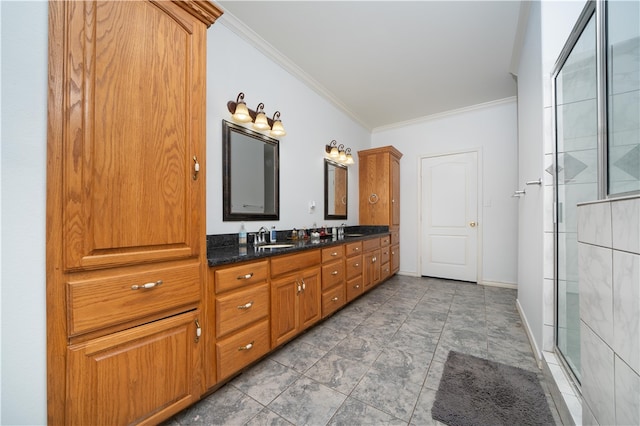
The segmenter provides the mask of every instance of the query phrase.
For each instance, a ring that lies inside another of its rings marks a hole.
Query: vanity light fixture
[[[355,164],[351,153],[351,148],[347,148],[345,149],[343,144],[338,145],[336,140],[332,140],[329,144],[325,146],[325,151],[328,156],[333,160],[339,163],[346,164],[346,165]]]
[[[240,92],[235,103],[234,104],[231,100],[228,104],[229,109],[232,114],[232,119],[237,122],[244,123],[252,121],[249,111],[244,100],[244,93]],[[233,112],[231,109],[230,104],[233,104]]]
[[[240,92],[235,102],[230,100],[227,104],[227,107],[232,116],[233,121],[241,123],[246,123],[253,122],[253,128],[262,131],[270,131],[270,135],[274,137],[282,137],[286,135],[284,128],[280,119],[280,112],[277,110],[272,119],[268,118],[264,110],[264,103],[259,103],[255,111],[248,109],[244,100],[244,93]]]
[[[269,124],[266,116],[264,112],[264,104],[260,103],[256,109],[256,116],[253,125],[254,129],[263,131],[264,130],[270,129],[271,126]]]
[[[280,117],[280,112],[277,110],[274,114],[272,121],[271,132],[270,131],[271,136],[277,137],[281,137],[286,135],[286,132],[279,117]]]

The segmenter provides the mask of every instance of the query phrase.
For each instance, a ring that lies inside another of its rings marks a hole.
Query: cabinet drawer
[[[335,260],[343,257],[344,252],[344,248],[342,245],[338,245],[328,248],[322,249],[322,261],[323,263]]]
[[[363,251],[368,251],[376,249],[380,247],[380,238],[374,238],[367,240],[363,241]]]
[[[310,250],[298,254],[278,256],[271,258],[271,277],[282,275],[294,271],[319,265],[321,260],[320,250]]]
[[[268,261],[264,261],[248,263],[236,266],[216,270],[214,274],[215,288],[216,293],[219,293],[266,281],[268,276]]]
[[[141,272],[129,273],[116,273],[98,278],[73,281],[67,282],[68,310],[68,324],[70,336],[123,323],[178,307],[198,303],[201,295],[200,263],[177,266],[149,268]],[[160,284],[149,288],[134,288],[144,285],[160,282]]]
[[[381,237],[380,238],[380,245],[383,246],[387,246],[391,244],[391,236],[389,235]]]
[[[217,368],[219,381],[227,378],[261,357],[270,350],[269,324],[268,320],[265,320],[244,331],[232,335],[216,344],[217,354]]]
[[[386,262],[386,263],[381,264],[380,271],[380,280],[383,280],[387,278],[391,275],[391,266],[390,262]]]
[[[267,283],[264,284],[216,297],[216,334],[218,338],[244,327],[255,321],[267,316],[269,312],[269,288]]]
[[[361,254],[362,250],[362,241],[357,241],[359,242],[355,242],[347,244],[345,246],[346,255],[348,256],[352,256],[356,255]]]
[[[331,314],[340,308],[346,303],[345,296],[345,289],[343,285],[335,288],[326,292],[322,294],[322,314],[323,318]]]
[[[389,262],[390,258],[391,248],[390,246],[385,246],[381,248],[380,261],[383,264]]]
[[[347,279],[349,279],[362,274],[362,255],[358,255],[353,257],[347,258],[346,263],[346,272],[345,274]]]
[[[392,232],[391,233],[391,243],[392,245],[399,244],[399,233],[398,231],[394,231]]]
[[[344,265],[344,261],[340,260],[322,266],[322,289],[323,291],[330,288],[340,284],[344,283],[345,276]]]
[[[363,286],[362,275],[360,275],[355,278],[351,279],[347,281],[346,289],[346,293],[347,301],[351,301],[363,293]]]

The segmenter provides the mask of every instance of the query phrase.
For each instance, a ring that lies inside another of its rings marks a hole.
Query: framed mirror
[[[324,215],[326,220],[333,219],[347,219],[348,197],[348,188],[347,184],[348,170],[346,166],[332,161],[325,158],[324,169]]]
[[[255,221],[268,219],[279,220],[279,141],[275,139],[227,121],[223,119],[222,123],[223,171],[223,221]]]

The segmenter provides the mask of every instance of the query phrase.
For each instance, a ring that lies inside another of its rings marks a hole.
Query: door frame
[[[418,223],[418,264],[419,276],[422,276],[422,265],[423,247],[421,237],[423,234],[423,222],[422,199],[423,190],[422,183],[422,176],[423,172],[422,165],[423,160],[432,158],[469,153],[476,153],[477,165],[477,174],[476,178],[477,186],[477,234],[477,270],[476,272],[478,285],[483,284],[482,274],[483,256],[483,228],[484,224],[483,219],[483,182],[482,178],[483,174],[482,147],[439,153],[432,153],[419,155],[417,159],[418,180],[417,191],[417,197],[418,203],[417,207]]]

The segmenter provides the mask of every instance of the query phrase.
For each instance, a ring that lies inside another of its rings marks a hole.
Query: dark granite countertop
[[[322,238],[318,241],[307,240],[288,240],[284,238],[287,232],[279,232],[276,244],[292,244],[292,247],[270,249],[252,245],[241,246],[237,245],[237,234],[207,235],[207,251],[208,265],[211,267],[270,257],[277,255],[293,253],[316,248],[323,248],[346,243],[364,240],[378,236],[383,236],[389,233],[387,226],[368,226],[366,227],[351,227],[345,228],[345,237],[341,239],[327,238]]]

